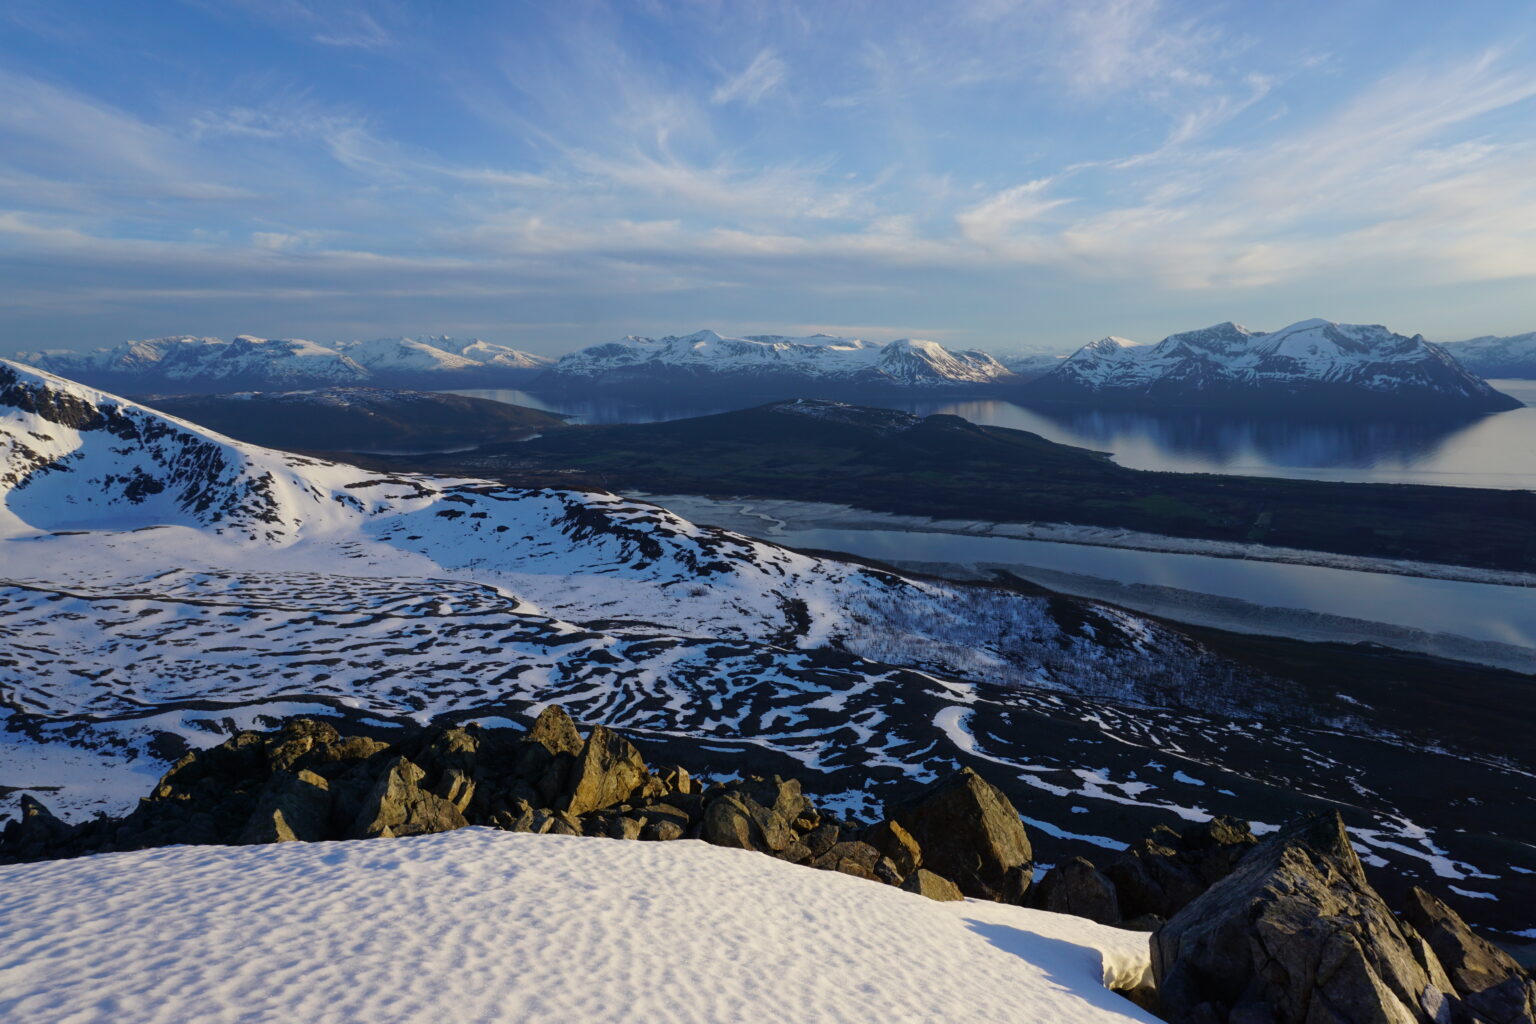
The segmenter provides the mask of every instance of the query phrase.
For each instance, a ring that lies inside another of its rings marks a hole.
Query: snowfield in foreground
[[[1010,1021],[1053,1022],[1156,1021],[1105,986],[1133,984],[1148,968],[1148,937],[1064,915],[975,901],[941,903],[836,873],[807,870],[754,853],[690,842],[642,843],[467,829],[406,839],[244,847],[182,847],[0,868],[0,1018],[17,1024],[32,1022],[413,1021]]]

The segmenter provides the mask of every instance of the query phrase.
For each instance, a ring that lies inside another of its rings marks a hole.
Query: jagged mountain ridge
[[[1326,411],[1347,414],[1390,412],[1492,412],[1521,405],[1466,370],[1444,348],[1427,342],[1419,334],[1408,338],[1379,325],[1350,325],[1312,318],[1273,332],[1254,331],[1230,322],[1170,336],[1149,347],[1110,337],[1083,347],[1053,371],[1022,386],[1021,393],[1034,401],[1164,408],[1221,408],[1272,411]]]
[[[986,387],[1012,380],[1012,372],[983,351],[949,351],[936,342],[904,338],[884,345],[857,339],[821,334],[803,337],[772,335],[728,337],[707,329],[687,335],[656,338],[632,336],[582,349],[559,359],[546,380],[555,385],[615,388],[671,388],[728,385],[772,389],[806,384],[857,388]]]
[[[465,341],[439,336],[418,339],[389,338],[324,345],[300,339],[270,339],[241,334],[231,341],[213,337],[176,336],[130,342],[89,352],[45,351],[22,353],[18,361],[84,383],[137,393],[155,391],[181,393],[336,385],[451,387],[526,383],[554,362],[547,358],[476,339]]]

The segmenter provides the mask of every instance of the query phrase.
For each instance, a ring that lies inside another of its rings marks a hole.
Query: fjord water
[[[1144,470],[1513,489],[1536,489],[1536,380],[1491,380],[1497,389],[1527,403],[1523,408],[1467,420],[1412,420],[1347,422],[1306,419],[1247,418],[1201,413],[1153,413],[1095,410],[1043,410],[996,399],[892,398],[880,403],[922,415],[951,414],[979,423],[1030,431],[1057,442],[1111,453],[1118,464]],[[582,423],[642,423],[704,415],[763,404],[762,396],[708,401],[650,400],[583,397],[498,389],[471,389],[456,392],[565,414]]]

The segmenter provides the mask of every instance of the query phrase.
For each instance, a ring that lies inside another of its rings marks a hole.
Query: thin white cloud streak
[[[757,54],[746,68],[717,87],[711,96],[711,102],[720,105],[739,101],[749,106],[755,105],[783,82],[787,69],[785,62],[778,57],[772,49],[764,49]]]

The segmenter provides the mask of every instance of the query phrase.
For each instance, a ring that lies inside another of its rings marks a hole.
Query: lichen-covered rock
[[[353,838],[391,837],[448,831],[467,826],[468,822],[458,808],[444,798],[420,788],[425,772],[405,757],[397,757],[387,765],[383,773],[366,795],[350,833]]]
[[[924,868],[918,868],[911,873],[901,885],[901,889],[938,901],[959,901],[965,899],[964,895],[952,881]]]
[[[966,896],[1007,903],[1022,903],[1032,877],[1033,855],[1028,836],[1015,808],[1003,793],[967,767],[927,788],[888,815],[914,838],[922,851],[923,865],[953,881]]]
[[[292,841],[321,841],[331,838],[330,822],[331,800],[328,780],[306,768],[294,772],[279,770],[271,776],[258,799],[256,808],[237,840],[241,845]]]
[[[1514,959],[1492,944],[1473,933],[1456,912],[1425,890],[1414,886],[1409,895],[1402,918],[1421,936],[1446,974],[1470,1019],[1491,1024],[1536,1024],[1536,982]]]
[[[648,777],[648,770],[639,752],[628,740],[604,726],[595,726],[589,735],[571,774],[569,793],[562,809],[577,817],[594,810],[606,808],[627,802],[642,789]]]
[[[1235,870],[1182,909],[1152,936],[1153,970],[1165,1020],[1220,1023],[1319,1024],[1323,1022],[1390,1022],[1394,1024],[1450,1024],[1452,993],[1443,992],[1416,957],[1407,933],[1369,884],[1337,814],[1307,817],[1276,832],[1242,858]]]
[[[275,772],[291,772],[307,754],[318,747],[324,749],[329,748],[340,740],[340,736],[334,725],[311,718],[302,717],[288,720],[276,734],[266,740],[265,751],[268,767]]]
[[[1086,858],[1072,857],[1059,863],[1047,873],[1033,889],[1031,895],[1033,905],[1039,909],[1083,917],[1104,924],[1117,925],[1121,919],[1115,885]]]

